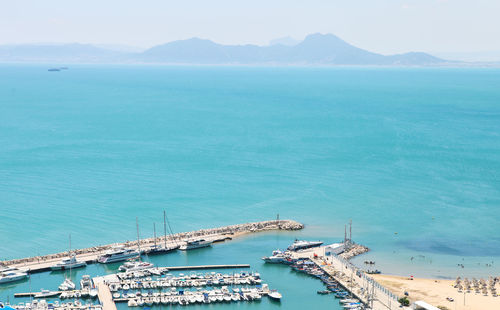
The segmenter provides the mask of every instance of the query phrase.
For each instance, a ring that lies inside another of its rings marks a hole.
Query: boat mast
[[[166,218],[165,212],[164,210],[164,215],[169,228],[169,231],[172,239],[176,245],[177,247],[177,242],[175,240],[174,236],[173,231],[169,222],[168,218]]]
[[[70,270],[69,278],[71,281],[71,269],[72,265],[71,258],[71,232],[69,235],[69,255],[70,259],[69,272]]]
[[[154,243],[155,251],[157,249],[156,238],[156,232],[155,223],[153,223],[154,229]]]
[[[141,254],[140,245],[139,229],[138,221],[138,218],[136,216],[136,220],[137,236],[137,241],[139,256],[139,258]]]
[[[164,217],[164,245],[166,251],[167,248],[167,238],[166,221],[166,213],[164,209],[163,213]]]

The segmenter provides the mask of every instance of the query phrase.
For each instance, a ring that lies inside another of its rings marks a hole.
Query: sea
[[[71,242],[72,249],[137,239],[136,217],[141,238],[153,236],[153,226],[162,235],[164,210],[174,233],[270,219],[293,219],[306,224],[302,231],[253,234],[208,248],[145,258],[163,266],[231,263],[252,265],[248,271],[259,271],[265,283],[283,293],[283,302],[239,303],[238,309],[302,309],[306,307],[341,309],[333,297],[315,293],[324,288],[319,280],[294,272],[289,267],[264,264],[260,258],[299,239],[333,242],[343,241],[347,224],[352,221],[352,240],[371,249],[352,262],[365,269],[364,261],[376,261],[373,267],[387,274],[449,279],[459,276],[480,277],[500,276],[500,68],[374,68],[352,67],[318,68],[290,67],[107,65],[73,65],[58,72],[49,72],[50,65],[1,64],[0,69],[0,260],[67,251]],[[27,300],[12,297],[14,293],[56,288],[68,273],[40,273],[23,282],[0,286],[0,300],[16,303]],[[92,265],[72,272],[71,277],[77,282],[82,274],[100,275],[116,271],[117,266]],[[235,304],[208,306],[216,309],[233,308]]]

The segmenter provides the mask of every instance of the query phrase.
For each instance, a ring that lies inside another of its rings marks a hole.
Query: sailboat
[[[138,236],[138,250],[134,250],[129,248],[127,248],[123,245],[118,245],[114,246],[109,250],[102,255],[98,257],[97,261],[104,264],[117,262],[132,259],[138,258],[139,260],[142,253],[140,249],[139,236],[138,225],[138,221],[136,217],[137,232]]]
[[[154,264],[147,262],[145,262],[141,261],[141,257],[139,255],[138,257],[132,258],[119,267],[119,271],[127,272],[140,270],[152,268],[154,267]],[[137,240],[138,252],[141,253],[140,244],[140,238],[139,231],[138,218],[136,217],[137,236]]]
[[[75,283],[72,282],[70,278],[71,278],[71,270],[72,266],[73,265],[69,264],[69,272],[70,270],[69,278],[66,278],[63,282],[59,287],[59,290],[63,291],[74,290],[76,287]],[[69,236],[69,248],[70,258],[71,256],[71,233]],[[72,257],[77,264],[76,258],[77,257],[73,256]]]
[[[69,258],[64,259],[59,262],[56,264],[50,267],[52,271],[58,270],[62,270],[78,268],[86,266],[86,262],[82,261],[78,261],[75,253],[71,253],[71,236],[70,234],[69,241],[70,245],[69,246],[69,250],[68,255],[69,253]]]
[[[156,235],[156,227],[154,223],[154,246],[146,253],[151,254],[161,254],[170,252],[175,250],[179,248],[179,245],[175,244],[177,245],[171,246],[172,247],[167,246],[167,223],[166,214],[164,210],[164,243],[163,248],[161,245],[157,245],[156,240],[157,240]],[[171,229],[170,229],[170,233],[172,234]],[[169,223],[169,228],[171,227]]]

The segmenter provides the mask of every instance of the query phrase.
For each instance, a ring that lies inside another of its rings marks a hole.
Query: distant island
[[[165,64],[222,65],[315,65],[319,66],[338,65],[405,66],[437,66],[453,64],[459,64],[459,62],[445,60],[423,52],[411,52],[402,54],[386,55],[371,52],[354,46],[332,34],[317,34],[308,35],[302,42],[295,42],[290,38],[275,39],[269,46],[247,45],[222,45],[209,40],[195,38],[170,42],[162,45],[155,46],[144,51],[120,51],[109,49],[104,46],[74,43],[70,44],[22,45],[6,45],[0,46],[0,63],[111,63],[115,64],[138,63]]]

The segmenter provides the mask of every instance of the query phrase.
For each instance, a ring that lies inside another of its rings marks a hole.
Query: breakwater
[[[360,255],[369,251],[369,248],[360,244],[352,243],[348,250],[338,256],[342,258],[348,260],[358,255]]]
[[[264,221],[225,226],[188,232],[183,232],[155,238],[148,238],[137,241],[128,241],[124,242],[73,250],[72,252],[76,255],[78,259],[90,263],[95,261],[99,255],[115,246],[119,245],[130,248],[131,247],[136,247],[139,243],[142,251],[146,251],[156,244],[162,244],[166,243],[167,245],[174,246],[191,239],[205,238],[214,241],[221,241],[244,234],[258,232],[276,230],[299,230],[304,228],[304,224],[291,220],[273,220],[269,221]],[[58,253],[11,260],[0,262],[0,266],[14,266],[29,271],[34,272],[46,270],[53,264],[59,260],[68,257],[68,251]]]

